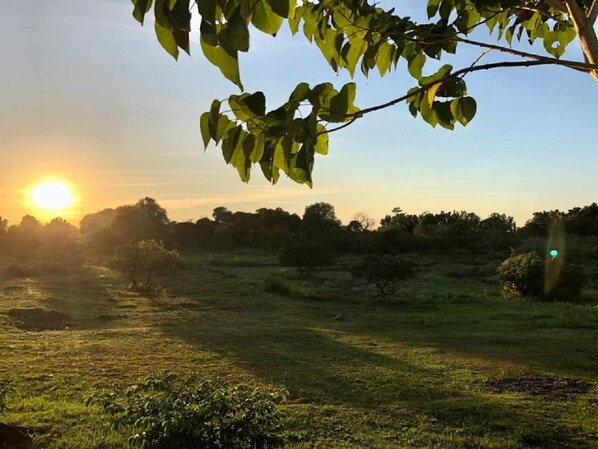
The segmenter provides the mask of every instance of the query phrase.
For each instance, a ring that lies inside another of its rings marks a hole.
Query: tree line
[[[357,214],[347,225],[343,225],[336,215],[334,207],[328,203],[317,203],[307,206],[302,216],[277,208],[260,208],[254,212],[232,211],[224,207],[214,208],[211,218],[180,222],[170,220],[166,210],[153,198],[143,198],[134,204],[101,210],[83,217],[78,228],[61,218],[56,218],[45,224],[30,215],[25,216],[19,224],[8,226],[7,220],[0,218],[0,248],[6,253],[21,256],[58,252],[75,253],[83,248],[100,254],[113,252],[115,248],[144,240],[162,241],[168,247],[182,249],[212,249],[223,250],[245,247],[278,251],[291,240],[299,238],[321,243],[333,250],[360,253],[387,253],[417,251],[445,252],[458,250],[479,251],[503,250],[515,247],[524,239],[546,237],[555,221],[562,223],[569,234],[582,237],[598,236],[598,204],[574,208],[564,212],[558,210],[537,212],[522,227],[517,228],[513,217],[495,212],[483,219],[475,213],[462,211],[410,214],[396,207],[377,224],[364,213]]]

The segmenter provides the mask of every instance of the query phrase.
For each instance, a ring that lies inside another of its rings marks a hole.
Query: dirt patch
[[[534,395],[546,396],[546,397],[557,400],[563,400],[570,399],[575,395],[588,393],[594,386],[590,383],[579,380],[565,378],[545,377],[522,377],[518,378],[507,378],[499,380],[491,380],[485,384],[498,393],[524,393]]]
[[[13,447],[25,444],[30,441],[32,432],[28,429],[20,426],[13,425],[9,425],[0,423],[0,446],[4,446]]]
[[[70,317],[67,315],[56,311],[39,308],[14,308],[5,313],[10,319],[13,325],[21,329],[28,330],[36,330],[40,331],[47,330],[56,330],[68,328],[70,321]]]

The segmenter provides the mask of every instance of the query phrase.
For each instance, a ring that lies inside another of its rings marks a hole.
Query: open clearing
[[[19,394],[13,397],[3,422],[39,430],[30,445],[35,448],[124,448],[131,429],[111,430],[109,418],[97,408],[84,406],[82,398],[99,388],[130,385],[161,369],[183,374],[195,371],[208,378],[288,389],[291,397],[285,406],[290,448],[298,448],[598,448],[598,295],[590,291],[576,303],[541,303],[502,299],[494,274],[500,260],[472,256],[416,258],[417,276],[390,305],[373,302],[367,289],[353,282],[343,267],[348,259],[309,282],[297,280],[293,271],[280,268],[272,255],[241,253],[184,256],[185,269],[170,281],[168,289],[156,298],[127,293],[125,283],[104,267],[85,267],[81,272],[64,276],[3,279],[0,291],[0,379],[13,379]],[[264,292],[264,280],[275,275],[292,287],[288,298]]]

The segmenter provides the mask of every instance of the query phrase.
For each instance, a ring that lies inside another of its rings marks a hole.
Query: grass
[[[14,379],[18,394],[11,397],[4,422],[41,429],[32,444],[32,448],[126,448],[127,429],[113,430],[108,419],[98,408],[83,406],[83,398],[96,389],[133,384],[152,371],[167,370],[184,374],[195,371],[209,378],[289,389],[290,397],[285,407],[291,448],[580,448],[598,448],[598,390],[564,400],[522,393],[498,393],[487,385],[488,380],[530,375],[568,377],[598,384],[598,297],[591,293],[575,303],[539,303],[501,298],[492,267],[501,261],[478,257],[416,257],[417,276],[390,305],[373,302],[368,288],[352,281],[344,268],[353,262],[347,258],[312,281],[298,280],[292,270],[278,267],[274,256],[245,252],[226,254],[185,255],[185,269],[168,283],[168,289],[155,298],[128,293],[124,282],[108,270],[96,266],[62,276],[5,279],[0,290],[0,379]],[[18,308],[43,308],[69,315],[68,329],[36,331],[17,328],[5,312]],[[264,283],[270,277],[289,285],[292,296],[264,293]],[[345,320],[333,319],[340,313]]]

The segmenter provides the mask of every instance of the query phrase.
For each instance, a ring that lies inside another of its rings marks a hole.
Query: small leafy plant
[[[130,281],[130,289],[136,291],[151,291],[158,288],[160,279],[176,271],[179,266],[179,256],[176,250],[167,251],[163,244],[152,239],[153,240],[143,240],[133,244],[121,246],[115,250],[115,254],[109,265],[113,269],[118,272]]]
[[[161,373],[149,377],[142,383],[129,388],[123,392],[105,392],[92,395],[85,400],[88,405],[98,404],[113,416],[116,426],[131,426],[135,432],[128,440],[130,447],[154,449],[229,449],[272,449],[284,447],[282,414],[278,406],[286,399],[286,393],[282,391],[268,392],[242,385],[229,386],[192,375],[179,382],[172,373]]]
[[[368,283],[374,285],[378,292],[378,296],[384,298],[388,296],[393,295],[400,289],[406,280],[412,277],[414,273],[414,269],[412,264],[406,261],[390,256],[368,255],[362,261],[352,267],[351,272],[352,277],[364,280]]]

